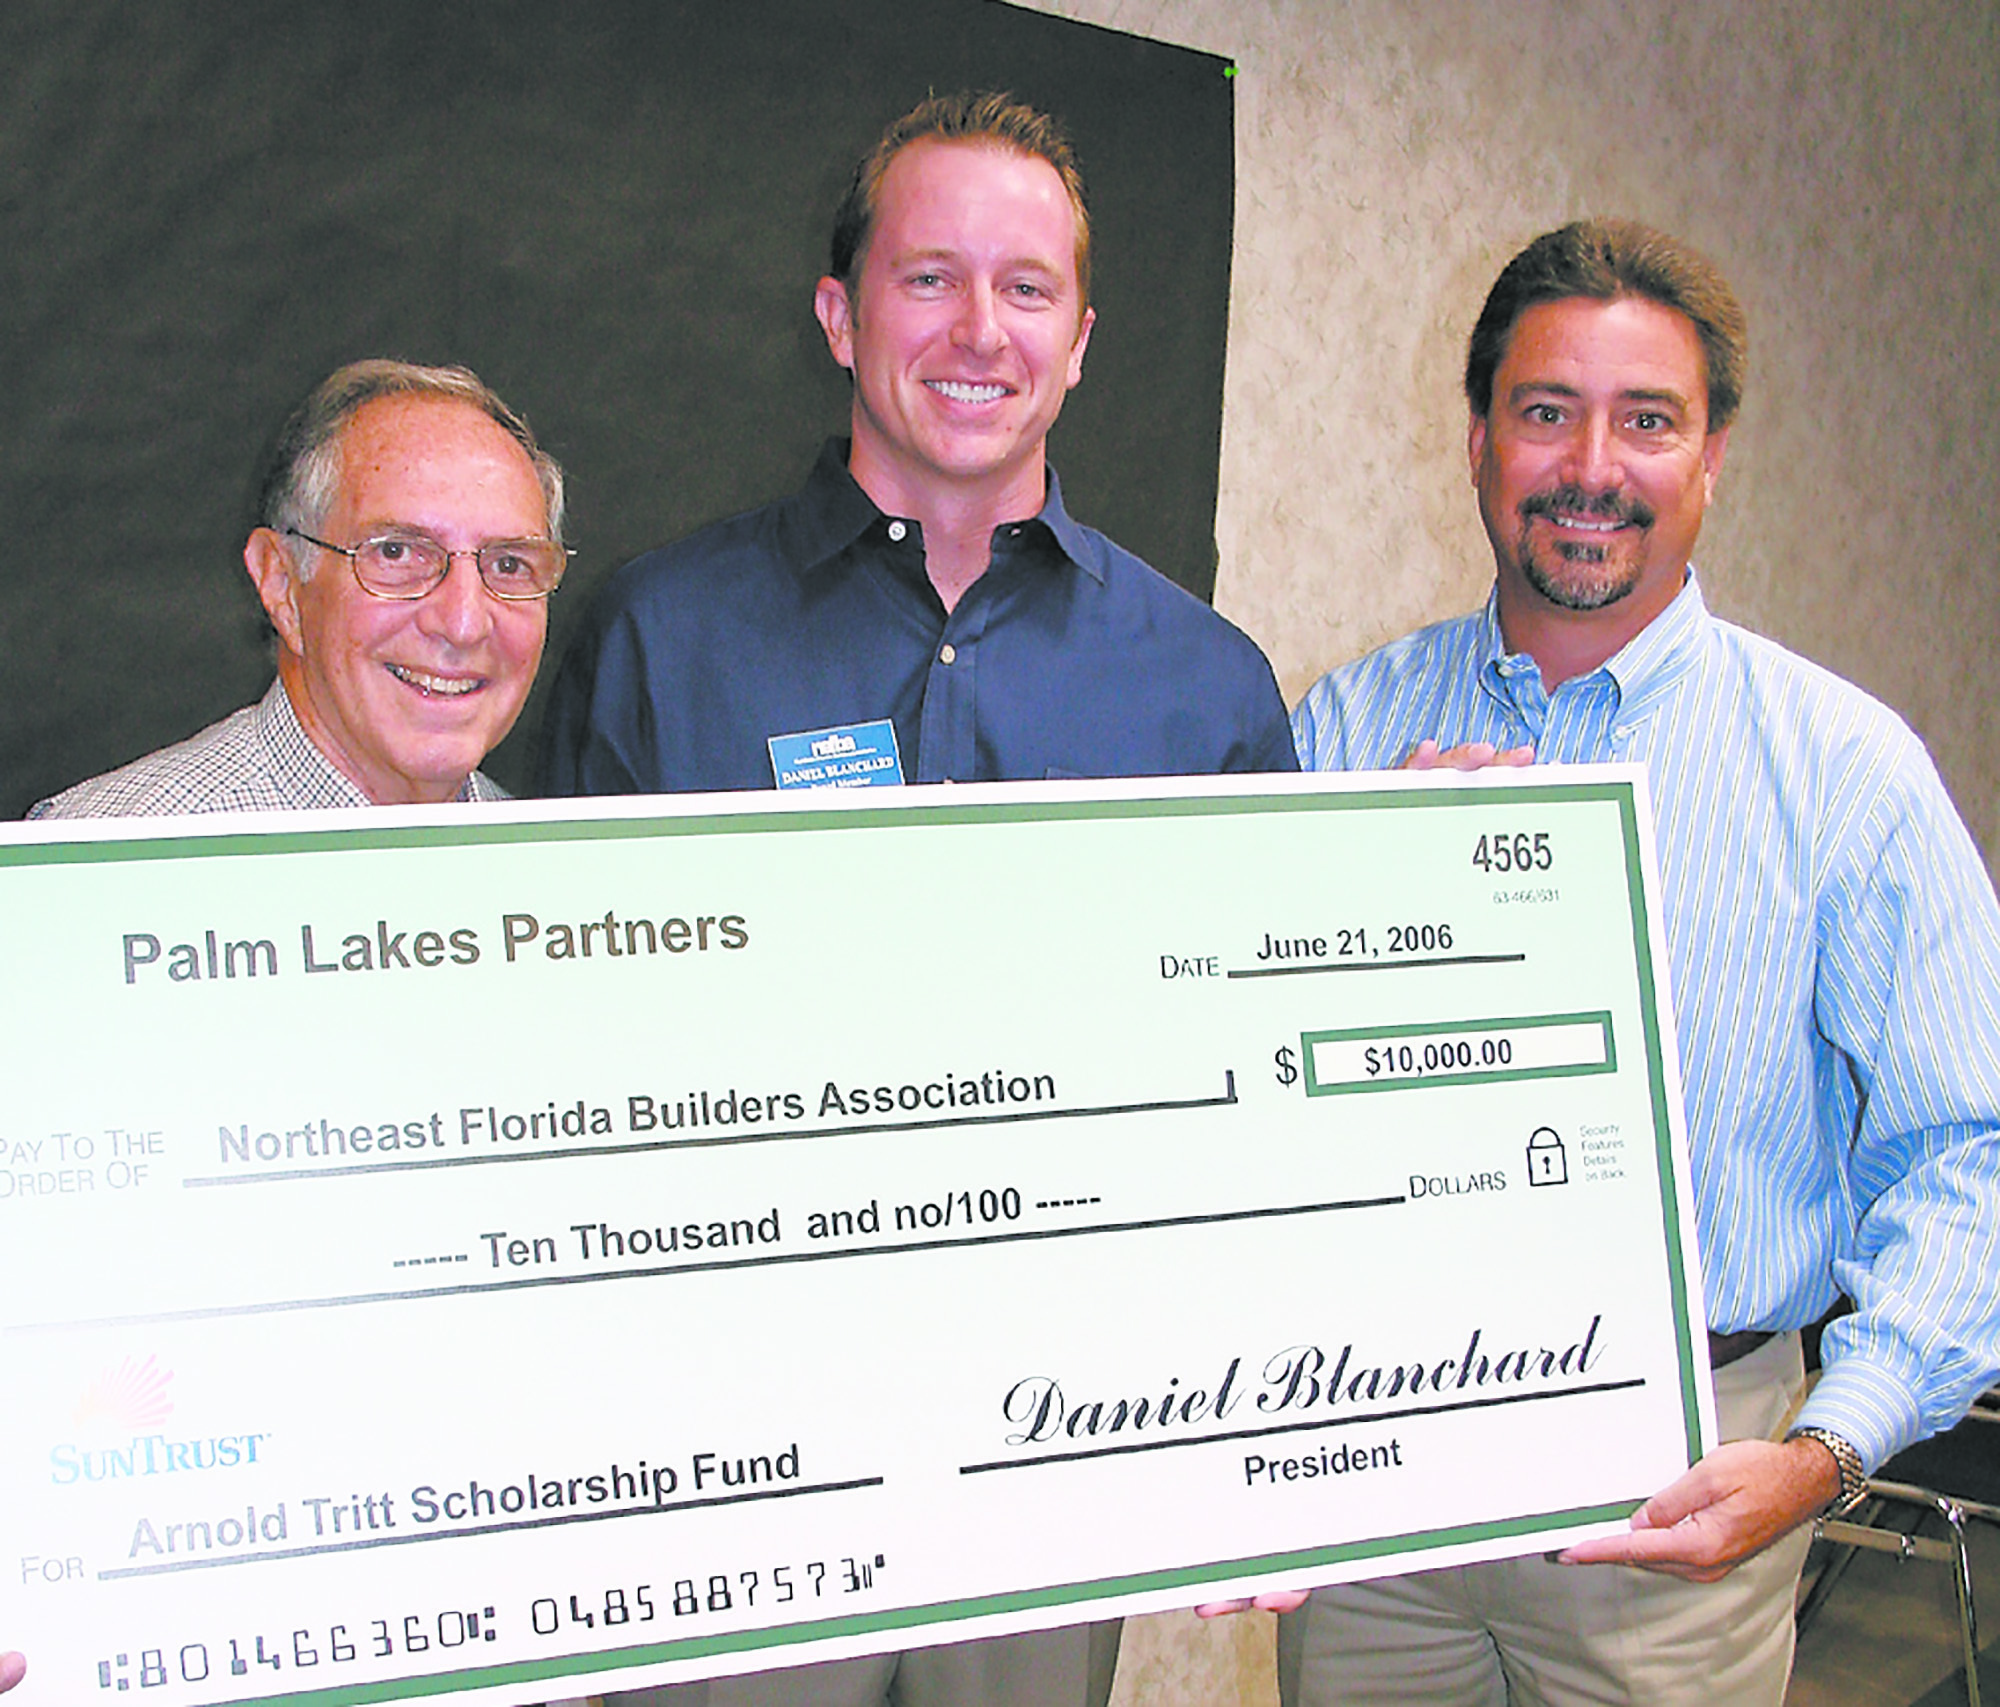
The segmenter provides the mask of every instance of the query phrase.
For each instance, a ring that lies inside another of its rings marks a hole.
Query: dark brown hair
[[[1623,296],[1642,297],[1681,313],[1692,323],[1703,350],[1709,431],[1729,426],[1741,403],[1747,365],[1747,318],[1720,270],[1700,254],[1666,233],[1632,220],[1594,219],[1575,222],[1536,238],[1507,264],[1490,292],[1470,339],[1465,375],[1466,396],[1474,413],[1484,419],[1490,412],[1494,378],[1521,315],[1536,304],[1575,297],[1607,301]]]

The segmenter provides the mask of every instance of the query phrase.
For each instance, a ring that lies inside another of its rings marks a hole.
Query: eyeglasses
[[[387,600],[414,601],[423,599],[446,578],[454,557],[472,557],[484,588],[496,598],[508,601],[530,601],[545,598],[556,590],[574,552],[551,540],[534,538],[488,542],[474,550],[453,551],[421,533],[387,534],[366,539],[353,548],[339,547],[288,526],[286,534],[348,558],[358,584],[370,595]]]

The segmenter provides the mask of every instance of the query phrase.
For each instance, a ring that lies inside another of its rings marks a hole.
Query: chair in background
[[[1983,1393],[1965,1419],[1950,1431],[1897,1454],[1869,1481],[1869,1497],[1849,1518],[1824,1521],[1817,1532],[1828,1546],[1825,1560],[1800,1601],[1796,1622],[1802,1634],[1823,1608],[1860,1548],[1886,1553],[1905,1561],[1940,1563],[1952,1569],[1961,1635],[1963,1674],[1970,1707],[1980,1707],[1976,1599],[1964,1533],[1968,1520],[2000,1524],[2000,1387]],[[1936,1518],[1946,1531],[1942,1538],[1918,1533],[1927,1516]],[[1910,1527],[1898,1527],[1889,1519],[1906,1515]]]

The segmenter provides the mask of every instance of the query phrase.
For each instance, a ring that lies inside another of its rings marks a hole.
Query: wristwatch
[[[1867,1472],[1857,1449],[1845,1439],[1829,1430],[1815,1426],[1803,1426],[1790,1431],[1786,1439],[1808,1438],[1818,1442],[1833,1456],[1839,1472],[1840,1490],[1834,1502],[1821,1516],[1828,1518],[1844,1517],[1860,1505],[1868,1495]]]

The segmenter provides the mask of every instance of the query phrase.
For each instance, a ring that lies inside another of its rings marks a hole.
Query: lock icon
[[[1527,1148],[1528,1178],[1531,1186],[1561,1185],[1567,1183],[1566,1151],[1559,1135],[1551,1128],[1544,1126],[1536,1129],[1531,1135]]]

